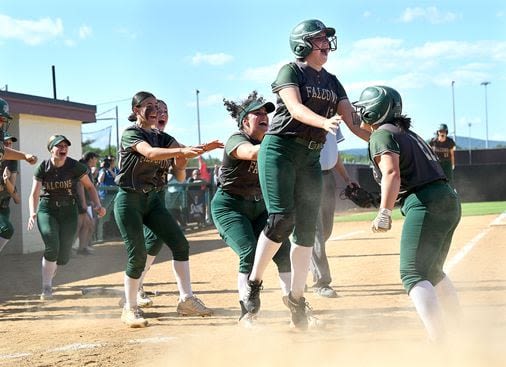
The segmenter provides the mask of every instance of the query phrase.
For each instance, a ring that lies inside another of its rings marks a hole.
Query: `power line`
[[[103,105],[107,104],[123,102],[131,100],[131,98],[126,98],[124,99],[116,100],[104,102],[99,103],[95,104],[98,106],[99,105]]]

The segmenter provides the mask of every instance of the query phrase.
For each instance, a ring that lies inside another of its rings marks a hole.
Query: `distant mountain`
[[[486,140],[482,139],[471,138],[458,136],[456,138],[457,149],[463,150],[474,149],[486,149]],[[506,148],[506,141],[502,141],[488,140],[488,149],[501,148]]]
[[[468,150],[470,145],[470,149],[474,150],[477,149],[485,149],[486,141],[483,139],[472,138],[457,136],[456,139],[457,149],[462,150]],[[367,156],[367,148],[357,148],[355,149],[348,149],[340,151],[340,152],[355,156]],[[502,141],[488,140],[489,149],[502,148],[506,148],[506,141]]]

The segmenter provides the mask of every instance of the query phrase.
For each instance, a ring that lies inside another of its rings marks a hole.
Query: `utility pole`
[[[486,134],[486,144],[485,146],[487,150],[489,148],[488,131],[488,111],[487,90],[487,86],[492,82],[486,81],[482,82],[481,85],[483,85],[485,90],[485,116]]]
[[[453,115],[453,138],[456,145],[457,143],[456,127],[455,110],[455,104],[454,87],[455,81],[453,81],[451,82],[452,90],[452,97]]]
[[[200,146],[201,142],[200,123],[200,119],[199,104],[199,93],[200,93],[198,89],[196,89],[196,98],[197,112],[197,116],[198,134],[198,143]]]

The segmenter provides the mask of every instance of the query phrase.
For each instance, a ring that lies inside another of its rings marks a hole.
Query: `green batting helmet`
[[[446,131],[444,132],[448,133],[448,126],[445,124],[440,124],[438,131]]]
[[[372,86],[367,88],[361,93],[359,101],[352,103],[357,109],[363,122],[370,125],[381,124],[389,121],[395,118],[401,117],[402,111],[402,100],[400,94],[395,89],[385,86]]]
[[[0,98],[0,116],[8,120],[11,120],[12,118],[12,117],[9,113],[9,104],[4,99]]]
[[[326,27],[320,20],[311,19],[303,21],[294,27],[290,35],[290,48],[297,58],[304,58],[310,54],[313,49],[313,45],[309,40],[323,31],[329,39],[330,50],[335,52],[336,48],[335,28]]]

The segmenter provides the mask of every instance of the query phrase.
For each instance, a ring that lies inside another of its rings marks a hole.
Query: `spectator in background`
[[[172,216],[178,223],[181,229],[185,229],[187,221],[183,212],[183,196],[185,192],[184,187],[183,188],[184,183],[180,183],[169,168],[168,183],[168,189],[167,208]]]
[[[117,191],[115,182],[116,174],[114,165],[113,160],[109,158],[105,158],[99,171],[98,176],[97,184],[98,188],[98,193],[103,206],[104,206],[109,214],[100,219],[97,224],[97,241],[102,242],[104,239],[104,230],[103,230],[105,222],[107,222],[112,212],[113,203],[115,195]]]
[[[454,141],[448,135],[448,128],[446,124],[441,124],[437,132],[435,137],[431,140],[429,144],[438,157],[441,166],[447,178],[450,185],[453,186],[453,171],[455,167],[455,157],[454,153],[456,145]]]
[[[78,222],[77,233],[79,242],[77,252],[77,254],[84,255],[90,255],[93,251],[91,247],[92,238],[95,231],[96,224],[96,220],[93,214],[92,206],[92,202],[89,196],[80,182],[77,180],[76,187],[76,201],[78,209]],[[88,169],[87,174],[91,182],[94,182],[93,171],[97,172],[96,169],[99,157],[97,153],[88,151],[83,156],[79,162],[84,164]]]
[[[190,203],[189,208],[189,222],[196,222],[201,227],[205,225],[205,194],[206,186],[207,182],[201,178],[201,171],[198,169],[194,169],[190,177],[188,178],[187,183],[193,184],[198,183],[205,183],[201,186],[195,185],[190,185],[188,188],[188,202]]]
[[[119,169],[116,164],[116,158],[114,156],[110,155],[108,155],[107,158],[110,162],[110,168],[114,173],[116,176],[119,172]]]

